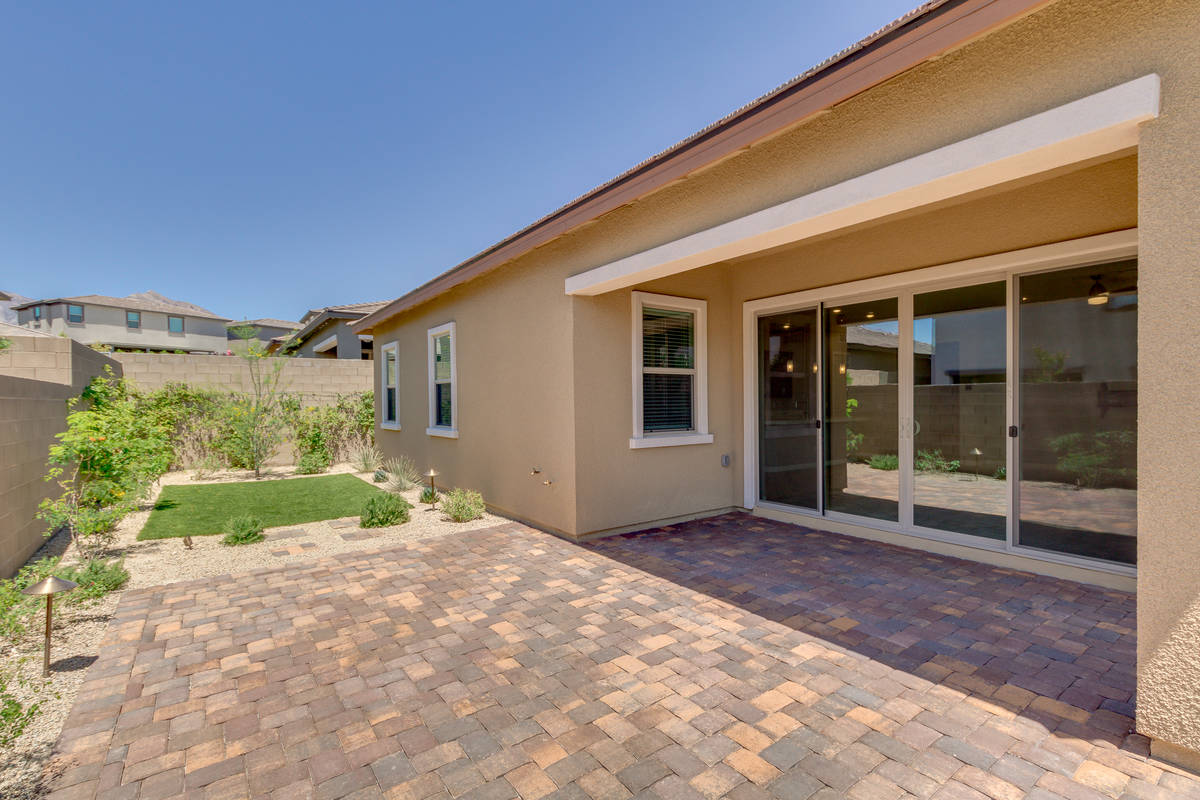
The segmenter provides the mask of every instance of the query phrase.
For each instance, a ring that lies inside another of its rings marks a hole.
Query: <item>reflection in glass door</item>
[[[819,511],[820,459],[818,328],[816,309],[808,309],[761,317],[759,321],[759,499]]]
[[[916,526],[1005,541],[1008,500],[1006,477],[1007,452],[1006,343],[1006,283],[998,282],[917,294],[913,298],[913,522]]]
[[[824,337],[827,375],[825,401],[826,438],[825,505],[828,510],[891,521],[899,521],[899,350],[898,303],[896,297],[827,308],[824,314]]]
[[[1019,410],[1020,414],[1018,545],[1130,564],[1136,563],[1137,452],[1137,261],[1128,261],[1019,277],[1018,281]]]

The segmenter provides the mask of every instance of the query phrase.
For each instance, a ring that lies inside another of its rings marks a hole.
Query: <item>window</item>
[[[382,427],[389,429],[400,429],[398,417],[398,343],[392,342],[382,348],[381,369]]]
[[[184,333],[184,318],[179,316],[168,316],[168,331],[171,333]]]
[[[629,446],[637,448],[710,443],[714,440],[707,427],[706,301],[633,292],[633,435]]]
[[[140,329],[140,311],[126,311],[127,328],[132,329]]]
[[[82,305],[68,304],[68,323],[82,324],[84,321],[84,311]]]
[[[32,307],[33,319],[35,322],[39,322],[42,320],[43,312],[43,307],[40,305]]]
[[[458,420],[457,369],[455,343],[455,323],[451,322],[428,330],[429,383],[429,426],[426,434],[451,438],[458,438]]]

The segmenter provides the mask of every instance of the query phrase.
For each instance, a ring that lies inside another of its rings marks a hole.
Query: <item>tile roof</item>
[[[225,321],[229,320],[197,305],[171,299],[154,292],[146,292],[124,297],[115,297],[100,295],[88,295],[40,299],[27,302],[12,308],[16,309],[42,304],[67,303],[98,305],[133,310],[158,312]]]
[[[259,318],[257,319],[234,321],[227,323],[227,327],[250,325],[264,327],[275,327],[293,329],[298,329],[302,326],[299,322],[270,318]]]

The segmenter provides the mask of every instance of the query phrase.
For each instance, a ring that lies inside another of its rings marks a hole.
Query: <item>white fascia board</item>
[[[313,347],[314,352],[324,352],[336,346],[337,342],[337,335],[334,334],[321,341]]]
[[[797,241],[1137,146],[1139,125],[1159,115],[1160,78],[1152,73],[1075,101],[820,190],[567,278],[567,295],[596,295]]]

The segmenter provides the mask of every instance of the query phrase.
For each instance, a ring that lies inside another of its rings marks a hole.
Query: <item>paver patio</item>
[[[1132,596],[733,514],[578,546],[516,524],[411,543],[404,547],[126,593],[60,739],[53,798],[123,797],[514,798],[732,797],[973,798],[1200,797],[1200,780],[1146,757],[1147,740],[1130,732],[1135,633]]]

